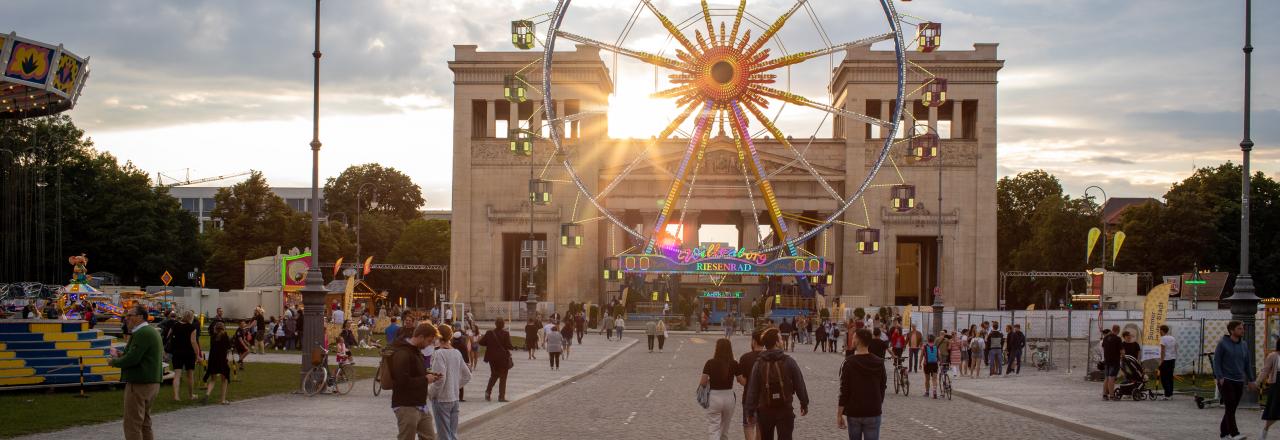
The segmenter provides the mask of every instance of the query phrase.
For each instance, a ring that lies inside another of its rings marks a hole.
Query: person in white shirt
[[[459,406],[460,395],[459,390],[471,380],[471,373],[460,351],[452,347],[450,337],[440,337],[437,349],[431,354],[431,371],[439,375],[440,379],[428,386],[428,395],[436,428],[437,437],[441,440],[458,440]],[[453,330],[448,324],[437,325],[438,332],[443,335],[453,335]]]
[[[450,308],[445,308],[444,311],[444,322],[447,323],[452,323],[453,321],[453,310],[450,306]]]
[[[345,321],[345,315],[343,309],[337,308],[332,312],[331,319],[332,322],[342,328]]]
[[[1177,349],[1177,341],[1175,337],[1169,334],[1170,330],[1169,325],[1160,325],[1161,336],[1160,340],[1161,362],[1159,369],[1160,380],[1164,391],[1164,394],[1161,400],[1170,400],[1173,393],[1173,383],[1175,363],[1178,356]]]

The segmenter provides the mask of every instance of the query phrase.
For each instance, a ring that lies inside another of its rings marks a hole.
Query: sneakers
[[[1159,399],[1163,401],[1167,401],[1171,400],[1171,397],[1169,396],[1160,396]]]

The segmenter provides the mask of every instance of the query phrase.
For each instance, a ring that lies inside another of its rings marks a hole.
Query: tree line
[[[1040,169],[1002,178],[997,182],[998,266],[1000,271],[1080,271],[1101,266],[1103,252],[1107,253],[1107,269],[1128,272],[1150,272],[1158,285],[1162,276],[1190,273],[1196,265],[1202,269],[1235,273],[1239,271],[1241,195],[1241,167],[1230,162],[1215,166],[1199,168],[1187,178],[1174,184],[1160,199],[1130,207],[1123,212],[1118,225],[1107,229],[1110,244],[1117,230],[1127,235],[1117,258],[1112,262],[1110,249],[1103,250],[1100,243],[1086,262],[1087,233],[1091,227],[1101,227],[1102,206],[1099,200],[1089,195],[1074,197],[1065,193],[1056,177]],[[1250,270],[1259,296],[1272,297],[1280,283],[1280,230],[1280,183],[1258,171],[1252,176]],[[1032,303],[1043,306],[1043,291],[1049,291],[1054,305],[1069,292],[1084,293],[1084,284],[1078,281],[1071,285],[1060,279],[1014,279],[1010,283],[1008,308],[1023,308]]]
[[[54,284],[67,282],[66,256],[84,253],[90,258],[89,271],[114,273],[122,284],[156,285],[165,270],[175,275],[175,285],[187,285],[186,272],[199,267],[206,276],[206,286],[226,290],[244,286],[244,261],[272,255],[278,250],[309,247],[310,214],[294,210],[271,190],[263,173],[255,171],[245,180],[217,191],[213,215],[222,225],[199,233],[198,220],[162,187],[157,187],[145,171],[94,148],[93,141],[65,115],[32,119],[0,121],[0,240],[0,282],[36,281]],[[321,223],[321,258],[328,264],[343,256],[345,263],[360,263],[369,255],[378,263],[447,264],[449,251],[449,222],[423,219],[418,211],[425,203],[420,187],[400,171],[374,163],[353,166],[325,182],[325,212],[331,221]],[[373,272],[365,279],[377,289],[410,296],[440,285],[440,275],[435,272],[399,271],[391,273]],[[356,219],[360,221],[360,255],[356,255]]]

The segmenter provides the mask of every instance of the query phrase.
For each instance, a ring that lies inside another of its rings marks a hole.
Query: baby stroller
[[[1116,385],[1113,394],[1113,399],[1118,400],[1125,396],[1131,397],[1134,401],[1151,400],[1155,400],[1155,394],[1153,390],[1149,389],[1147,385],[1148,379],[1141,361],[1131,356],[1125,355],[1122,359],[1120,368],[1121,378]]]

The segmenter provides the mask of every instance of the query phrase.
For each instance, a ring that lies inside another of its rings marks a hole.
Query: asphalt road
[[[704,411],[695,401],[694,394],[703,363],[711,357],[716,335],[694,336],[672,335],[663,353],[649,353],[643,340],[599,370],[577,381],[538,397],[534,400],[462,433],[466,438],[514,438],[537,439],[568,438],[633,439],[641,440],[706,438],[707,434]],[[957,397],[950,401],[922,397],[923,377],[912,375],[913,396],[894,395],[891,383],[886,397],[881,438],[945,438],[950,439],[995,438],[1076,439],[1089,438],[1053,425],[1005,412]],[[846,438],[846,434],[835,427],[838,371],[842,356],[812,351],[812,346],[801,345],[793,355],[802,367],[811,400],[810,413],[796,421],[795,438]],[[746,337],[736,336],[732,339],[737,357],[749,348]],[[732,438],[742,438],[741,410],[734,415]],[[962,389],[967,378],[959,378],[954,386]]]

